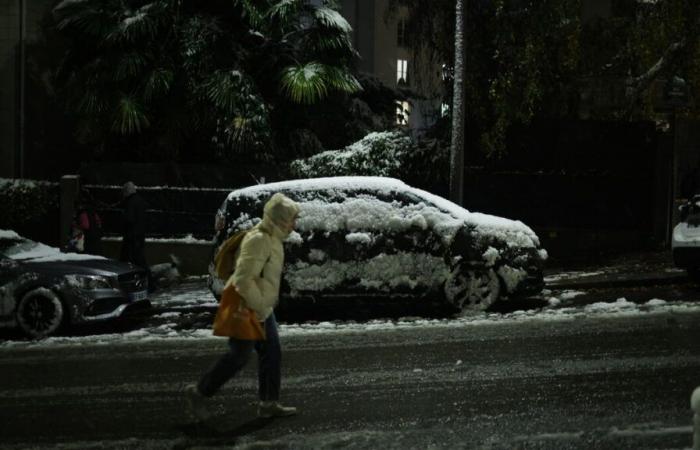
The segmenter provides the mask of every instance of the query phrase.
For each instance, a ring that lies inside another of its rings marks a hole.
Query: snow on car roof
[[[10,259],[17,260],[30,260],[33,262],[43,262],[66,261],[84,260],[107,259],[97,255],[72,253],[62,253],[60,249],[27,239],[12,230],[3,230],[0,230],[0,239],[21,239],[30,244],[24,248],[19,249],[19,251],[7,255]]]
[[[350,176],[352,177],[333,177],[292,180],[251,186],[235,190],[230,193],[226,200],[244,197],[258,198],[271,195],[277,191],[296,192],[321,191],[343,193],[370,190],[390,196],[392,192],[407,192],[427,201],[422,210],[412,209],[406,223],[415,224],[417,215],[422,216],[430,227],[439,231],[446,240],[451,240],[456,229],[465,223],[475,226],[477,233],[496,237],[502,239],[510,245],[521,247],[539,247],[539,240],[535,233],[526,225],[519,221],[481,213],[473,213],[444,198],[410,186],[397,179],[385,177]],[[345,217],[348,224],[352,223],[354,229],[376,227],[377,223],[386,222],[386,202],[364,198],[353,202],[354,213],[342,214],[335,208],[321,208],[313,202],[301,202],[302,212],[299,224],[303,229],[304,222],[324,223],[330,230],[338,227],[332,225]]]
[[[18,239],[22,237],[15,232],[16,231],[10,230],[6,230],[2,229],[1,231],[0,229],[0,239]]]

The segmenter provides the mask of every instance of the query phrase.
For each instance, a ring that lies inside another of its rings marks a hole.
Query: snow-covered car
[[[42,337],[54,333],[63,326],[82,322],[115,318],[122,315],[129,306],[148,306],[148,279],[145,271],[134,265],[95,255],[68,253],[62,253],[59,249],[27,239],[10,230],[0,230],[0,324],[7,326],[17,326],[26,334],[32,337]]]
[[[449,310],[486,309],[499,299],[512,299],[539,292],[543,285],[542,269],[547,255],[535,233],[522,222],[469,211],[443,198],[409,186],[396,179],[380,177],[330,177],[262,184],[236,190],[228,195],[218,213],[221,229],[216,238],[218,245],[237,231],[251,228],[260,220],[265,202],[276,192],[281,192],[300,203],[300,212],[296,230],[285,240],[285,265],[281,291],[282,307],[286,309],[309,299],[319,306],[321,300],[349,305],[358,298],[403,300],[409,297],[424,303],[447,305]],[[217,299],[223,285],[210,269],[210,286]]]
[[[679,267],[687,270],[690,277],[700,281],[700,195],[696,195],[686,203],[680,207],[680,221],[674,228],[672,236],[672,251],[674,264]]]

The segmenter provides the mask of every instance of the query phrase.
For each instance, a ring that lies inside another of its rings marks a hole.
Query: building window
[[[396,123],[399,125],[408,125],[408,121],[410,113],[410,104],[406,101],[397,101],[396,114]]]
[[[407,60],[402,59],[398,59],[397,62],[397,84],[407,84],[407,68],[408,64]]]
[[[400,19],[397,24],[397,45],[400,47],[407,47],[406,23],[406,19]]]

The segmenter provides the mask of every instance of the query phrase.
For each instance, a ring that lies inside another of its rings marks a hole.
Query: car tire
[[[486,269],[482,270],[472,269],[463,269],[457,265],[450,274],[445,284],[445,293],[448,301],[460,311],[469,310],[486,310],[498,300],[501,288],[501,283],[499,277],[493,269]]]
[[[59,297],[54,292],[47,288],[41,287],[32,290],[24,294],[18,302],[16,312],[16,317],[17,323],[22,331],[27,335],[33,338],[41,338],[55,333],[61,326],[65,319],[65,308]]]

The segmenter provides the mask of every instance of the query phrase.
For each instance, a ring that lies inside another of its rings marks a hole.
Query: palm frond
[[[253,3],[257,3],[249,0],[233,0],[234,5],[239,5],[242,9],[242,14],[243,18],[247,20],[251,27],[258,30],[263,26],[265,22],[265,18],[264,13]]]
[[[97,90],[89,89],[84,91],[78,102],[77,107],[78,112],[88,116],[93,116],[102,113],[106,108],[106,103]]]
[[[123,135],[130,135],[139,133],[144,129],[150,126],[150,122],[148,119],[141,106],[136,100],[129,96],[123,96],[118,103],[114,120],[112,126],[112,130]]]
[[[327,94],[328,90],[325,80],[325,66],[317,61],[303,64],[286,67],[282,72],[281,81],[281,92],[294,102],[304,104],[312,104],[317,102],[324,98]]]
[[[53,10],[56,17],[57,28],[62,31],[72,30],[93,37],[99,38],[110,31],[114,25],[113,20],[107,13],[100,9],[98,5],[93,5],[93,2],[85,1],[66,5],[60,4]]]
[[[271,6],[265,14],[266,20],[278,20],[283,23],[287,23],[291,21],[300,10],[302,5],[300,0],[281,0]]]
[[[170,70],[162,68],[157,68],[152,71],[146,80],[143,90],[144,95],[144,99],[148,102],[152,101],[153,98],[159,95],[162,95],[170,91],[172,85],[174,80],[174,73]]]
[[[117,81],[123,80],[129,77],[134,77],[140,74],[143,69],[148,63],[147,57],[141,53],[133,52],[123,54],[114,73],[114,79]]]
[[[352,27],[344,17],[336,10],[326,7],[317,7],[314,11],[314,15],[317,21],[327,28],[334,29],[347,33],[352,32]]]
[[[325,74],[326,82],[335,89],[341,91],[348,93],[353,93],[361,91],[363,89],[360,83],[347,69],[333,66],[326,66]]]
[[[338,51],[353,56],[357,55],[349,36],[347,33],[328,33],[327,31],[319,30],[313,30],[308,34],[307,45],[317,52]]]
[[[144,6],[133,12],[126,14],[112,31],[108,37],[110,41],[132,43],[142,39],[152,37],[156,34],[158,22],[156,18],[150,15],[150,11],[154,8],[152,3]]]
[[[205,82],[203,87],[207,98],[218,108],[229,114],[233,114],[241,98],[242,86],[244,82],[242,73],[236,70],[228,71],[217,71]]]

